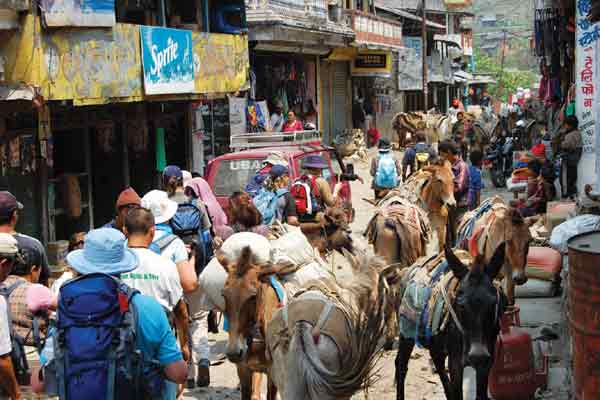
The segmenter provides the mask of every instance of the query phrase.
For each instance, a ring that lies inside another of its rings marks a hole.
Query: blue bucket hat
[[[101,228],[91,231],[87,234],[83,250],[77,250],[73,251],[67,255],[67,262],[71,268],[83,275],[95,273],[103,273],[111,275],[117,275],[131,271],[138,267],[139,261],[137,255],[125,246],[126,238],[120,231],[110,228]]]
[[[325,169],[329,168],[329,166],[325,159],[320,155],[316,154],[314,154],[306,157],[303,161],[302,166],[303,168],[320,169]]]

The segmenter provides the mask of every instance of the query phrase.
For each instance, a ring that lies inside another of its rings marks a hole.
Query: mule
[[[237,364],[243,400],[259,400],[260,396],[261,373],[269,372],[267,400],[275,400],[278,388],[285,386],[283,382],[274,379],[280,368],[273,368],[272,357],[265,352],[265,340],[273,320],[273,315],[281,307],[282,302],[270,278],[286,267],[285,265],[257,264],[250,247],[245,247],[237,261],[228,260],[220,252],[219,261],[226,269],[228,276],[223,293],[226,311],[229,322],[229,336],[226,354],[229,360]],[[336,388],[349,390],[357,385],[361,388],[369,378],[379,334],[375,329],[382,326],[383,315],[381,311],[370,312],[372,304],[380,304],[378,310],[383,309],[376,293],[384,293],[384,289],[374,291],[370,284],[378,274],[363,273],[356,287],[365,288],[360,292],[349,292],[348,303],[352,299],[363,308],[357,309],[370,311],[353,314],[354,308],[349,309],[349,314],[358,316],[349,319],[348,324],[354,334],[359,336],[352,349],[343,349],[349,354],[354,350],[358,349],[354,359],[345,359],[349,362],[353,361],[351,370],[346,369],[349,364],[344,363],[344,368],[335,370],[330,379],[349,378],[348,384]],[[332,347],[325,345],[333,340],[325,332],[319,342],[327,354],[331,354]],[[312,397],[295,397],[282,391],[283,399],[303,399]],[[328,284],[323,291],[335,290],[336,284]],[[311,365],[319,370],[321,379],[325,377],[327,371]],[[275,341],[271,334],[267,344]],[[354,369],[361,371],[353,376]],[[315,336],[314,331],[311,335],[311,342]],[[306,362],[314,362],[312,358]],[[335,386],[335,382],[328,383]]]
[[[320,281],[306,287],[306,291],[298,293],[282,310],[277,312],[267,332],[266,340],[268,357],[271,361],[269,376],[275,383],[283,400],[322,400],[349,399],[358,391],[369,387],[373,382],[373,370],[379,354],[379,339],[382,335],[387,285],[383,272],[384,264],[376,259],[364,257],[359,260],[350,256],[355,274],[353,283],[348,287],[343,287],[332,281]]]
[[[448,161],[438,160],[413,174],[405,183],[404,187],[415,195],[419,204],[427,213],[432,229],[432,231],[436,233],[438,245],[437,251],[441,252],[446,242],[448,219],[448,207],[456,207],[456,200],[454,196],[454,177],[451,165]]]
[[[389,279],[397,283],[397,278],[404,268],[411,266],[416,260],[426,255],[427,247],[431,233],[430,223],[426,212],[408,198],[406,191],[396,190],[379,203],[378,209],[365,230],[364,235],[373,247],[376,255],[381,257],[393,268],[389,272]],[[394,340],[397,336],[397,319],[395,311],[399,307],[398,289],[397,285],[389,282],[390,288],[388,299],[388,303],[394,312],[388,312],[386,323],[387,323],[385,349],[391,350]]]
[[[485,200],[476,210],[465,214],[459,223],[457,234],[457,247],[469,251],[473,256],[482,255],[485,262],[489,262],[497,249],[502,243],[506,243],[505,261],[503,272],[500,276],[506,278],[506,293],[510,304],[513,305],[515,301],[514,296],[515,286],[525,284],[527,280],[526,272],[528,252],[530,244],[533,239],[529,228],[536,222],[535,218],[523,218],[519,211],[507,205],[501,197],[496,196]]]
[[[267,373],[267,362],[265,358],[265,332],[274,313],[280,306],[280,301],[275,290],[267,278],[277,270],[277,266],[269,265],[258,265],[249,247],[244,247],[238,260],[230,260],[220,251],[217,256],[219,262],[227,272],[227,278],[223,291],[223,296],[225,300],[225,314],[228,319],[228,342],[226,350],[226,356],[232,363],[236,364],[241,388],[241,400],[261,400],[262,374]],[[276,400],[277,389],[269,379],[267,400]]]
[[[482,256],[477,257],[470,268],[461,261],[449,246],[445,246],[445,256],[452,279],[457,283],[457,289],[453,299],[445,291],[444,302],[450,315],[446,323],[439,332],[434,334],[426,345],[442,383],[446,397],[450,400],[463,400],[462,391],[463,371],[466,366],[472,366],[476,372],[477,400],[488,400],[487,391],[489,372],[493,363],[495,346],[500,329],[500,319],[506,308],[507,302],[502,290],[493,284],[504,263],[504,244],[500,245],[489,263],[484,263]],[[395,364],[396,368],[397,400],[405,400],[404,386],[410,358],[415,345],[415,337],[401,337]],[[446,371],[446,357],[449,358],[449,377]],[[409,285],[410,279],[403,281],[404,288]]]
[[[303,232],[313,247],[317,249],[324,259],[329,252],[336,251],[340,252],[344,249],[352,253],[354,249],[353,242],[346,212],[340,208],[327,208],[323,214],[324,222],[321,231],[303,230]]]

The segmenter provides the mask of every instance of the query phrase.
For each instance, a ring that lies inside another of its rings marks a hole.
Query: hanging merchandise
[[[5,177],[8,166],[6,151],[7,149],[5,144],[0,144],[0,171],[3,176]]]
[[[229,118],[231,136],[232,135],[242,134],[247,132],[246,119],[246,109],[248,103],[246,97],[232,97],[234,96],[228,98],[229,104]]]
[[[142,120],[128,120],[125,128],[127,132],[128,147],[134,158],[143,158],[148,151],[149,140],[148,129],[146,122]]]
[[[103,121],[97,124],[96,131],[96,135],[95,135],[98,148],[106,155],[111,154],[115,151],[114,144],[115,139],[114,124],[112,121]]]
[[[65,212],[67,217],[75,219],[81,217],[82,213],[82,195],[78,176],[73,174],[64,174],[59,177],[61,197],[63,199]]]
[[[21,161],[21,172],[23,175],[27,174],[34,173],[36,169],[35,144],[35,139],[33,135],[27,135],[21,137],[20,155]]]
[[[249,103],[247,110],[247,124],[249,133],[254,133],[265,132],[267,126],[266,119],[260,107],[257,103]]]
[[[18,136],[9,141],[9,166],[12,168],[19,168],[20,166],[20,139]]]

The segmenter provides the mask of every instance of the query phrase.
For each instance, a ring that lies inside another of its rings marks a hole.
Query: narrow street
[[[227,338],[226,334],[222,333],[218,335],[211,335],[211,355],[213,359],[211,370],[211,388],[186,391],[184,399],[222,400],[227,399],[239,399],[238,380],[235,366],[225,359],[224,354]],[[416,348],[414,352],[409,367],[409,373],[406,383],[406,400],[445,400],[442,386],[437,375],[433,374],[428,351]],[[561,297],[555,298],[528,298],[518,299],[518,304],[522,309],[521,322],[534,338],[541,327],[546,326],[559,327],[561,312]],[[365,183],[352,182],[353,204],[356,210],[356,217],[352,226],[354,238],[360,248],[367,248],[367,244],[362,235],[363,231],[373,214],[375,207],[361,199],[372,198],[371,179],[367,162],[355,162],[355,170],[363,179]],[[396,390],[394,379],[396,350],[384,352],[378,366],[379,381],[368,392],[355,395],[352,400],[374,399],[383,400],[396,399]],[[555,342],[553,349],[556,356],[550,370],[551,374],[550,390],[541,399],[560,399],[559,394],[564,378],[564,369],[560,365],[561,346]],[[342,255],[336,254],[333,259],[336,266],[336,276],[342,281],[351,273],[344,263]],[[482,199],[496,195],[500,195],[508,199],[512,196],[508,191],[494,189],[490,181],[486,179],[486,188],[482,193]],[[530,283],[528,287],[520,290],[521,294],[535,293],[537,285]],[[372,157],[375,153],[371,151],[368,156]],[[263,397],[266,392],[266,386],[263,390]]]

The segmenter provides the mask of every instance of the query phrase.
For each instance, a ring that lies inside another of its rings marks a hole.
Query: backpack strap
[[[23,285],[27,283],[26,281],[20,279],[9,286],[4,286],[0,287],[0,295],[4,296],[6,300],[7,306],[7,317],[9,329],[9,333],[11,337],[14,337],[16,334],[12,324],[12,315],[9,300],[9,298],[16,289]]]
[[[174,241],[179,237],[173,234],[167,234],[153,242],[158,248],[161,254],[173,241]]]

